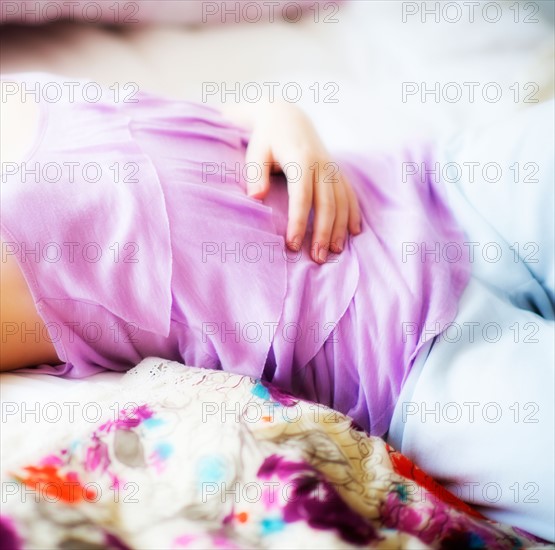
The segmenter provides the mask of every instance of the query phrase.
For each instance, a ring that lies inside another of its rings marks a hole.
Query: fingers
[[[297,165],[303,167],[300,181],[289,183],[289,219],[287,233],[287,243],[290,249],[299,251],[306,234],[310,211],[314,207],[314,218],[313,235],[311,247],[311,256],[314,261],[320,264],[327,262],[329,251],[338,254],[344,250],[348,232],[354,235],[361,233],[361,216],[358,201],[355,193],[351,187],[338,172],[337,167],[334,163],[302,162]]]
[[[315,229],[313,246],[319,246],[318,256],[314,260],[322,263],[326,261],[328,248],[332,253],[340,254],[344,249],[348,231],[355,236],[361,232],[361,217],[359,204],[355,193],[344,177],[338,173],[337,165],[333,163],[325,164],[327,175],[315,184],[316,188],[315,193]],[[330,206],[329,189],[333,189],[333,210]],[[331,229],[331,238],[327,239]],[[321,202],[317,199],[321,197]]]
[[[300,164],[301,168],[300,180],[296,182],[288,182],[289,202],[288,223],[286,239],[288,247],[296,252],[300,250],[307,230],[308,220],[312,206],[314,185],[314,175],[312,171],[304,168],[304,164]]]
[[[352,188],[348,183],[345,183],[345,189],[348,201],[349,217],[348,227],[349,231],[352,235],[357,235],[361,233],[362,227],[362,220],[359,203],[356,194]]]
[[[318,163],[312,166],[314,173],[314,227],[312,247],[312,257],[315,262],[320,263],[325,263],[327,259],[334,225],[337,215],[337,208],[335,190],[335,186],[332,182],[328,180],[327,171]]]
[[[332,232],[330,247],[331,252],[338,254],[343,251],[347,234],[349,218],[349,202],[346,189],[346,185],[343,178],[335,174],[336,182],[334,186],[336,210],[335,219]]]
[[[270,147],[261,145],[256,139],[252,139],[249,143],[246,153],[246,164],[251,164],[256,167],[256,171],[249,171],[249,173],[254,173],[260,175],[260,178],[256,177],[248,178],[246,183],[247,189],[247,194],[253,198],[262,199],[266,196],[270,188],[270,179],[271,169],[273,162],[273,157]]]

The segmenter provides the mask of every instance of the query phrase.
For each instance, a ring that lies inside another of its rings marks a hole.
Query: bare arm
[[[5,371],[42,364],[60,364],[53,344],[49,340],[47,331],[42,320],[38,314],[32,296],[15,258],[3,252],[0,264],[0,325],[1,329],[0,350],[0,371]],[[0,240],[1,251],[6,251],[5,243]]]

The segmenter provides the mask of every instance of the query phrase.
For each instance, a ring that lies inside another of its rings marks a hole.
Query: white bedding
[[[0,60],[2,72],[41,70],[95,79],[104,84],[135,82],[143,89],[174,97],[202,101],[202,82],[229,83],[278,81],[280,90],[287,82],[297,81],[303,90],[302,105],[314,118],[330,148],[345,149],[392,145],[416,136],[431,138],[497,118],[527,105],[514,102],[509,85],[538,83],[538,100],[553,95],[553,25],[547,21],[531,24],[514,24],[509,6],[515,2],[500,2],[505,12],[503,19],[494,25],[478,17],[474,23],[423,23],[416,17],[402,23],[402,2],[362,1],[358,0],[341,9],[337,24],[314,24],[310,19],[295,25],[282,22],[194,28],[175,26],[128,27],[119,29],[62,23],[40,28],[3,28],[0,43]],[[83,381],[60,380],[49,376],[1,374],[0,387],[3,415],[8,404],[62,402],[85,388],[87,399],[94,400],[95,384],[117,384],[121,374],[108,373]],[[402,82],[434,82],[497,82],[503,91],[503,99],[497,103],[461,101],[457,103],[401,101]],[[337,83],[339,104],[315,103],[309,98],[311,85]],[[9,441],[10,426],[15,426],[15,415],[10,415],[10,421],[3,424],[3,440]],[[18,450],[3,444],[3,453],[17,454]],[[25,426],[31,435],[33,423],[29,415]]]

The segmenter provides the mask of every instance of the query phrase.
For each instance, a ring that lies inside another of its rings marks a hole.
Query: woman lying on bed
[[[435,161],[428,150],[413,147],[398,154],[329,156],[307,117],[290,105],[234,107],[221,113],[208,107],[141,94],[133,102],[115,101],[113,90],[104,90],[100,101],[87,101],[80,81],[73,88],[49,74],[14,75],[2,83],[1,280],[2,368],[80,378],[106,370],[125,371],[149,355],[263,378],[296,395],[318,401],[346,413],[371,434],[384,436],[401,410],[405,437],[410,425],[402,393],[410,371],[425,373],[440,361],[447,373],[445,342],[437,339],[457,318],[457,304],[482,304],[490,315],[493,300],[503,300],[477,277],[469,283],[473,250],[459,225],[465,223],[464,214],[456,215],[429,169]],[[518,309],[509,290],[502,304],[510,312],[537,317],[548,341],[553,319],[553,287],[548,276],[529,274],[526,289],[514,279],[532,306]],[[546,537],[552,504],[521,510],[508,498],[503,519]],[[443,464],[436,467],[444,480],[466,475],[451,453],[443,452]],[[27,88],[61,91],[57,101],[23,101]],[[432,471],[442,452],[435,446],[422,466]],[[455,438],[459,445],[469,444],[471,430],[467,428]],[[548,346],[536,355],[547,373]],[[527,383],[532,392],[550,382],[544,378]],[[502,450],[507,434],[500,429],[494,443]],[[478,323],[485,311],[470,308],[470,319]],[[538,436],[529,431],[521,435],[532,446]],[[508,469],[507,478],[524,467],[522,461]],[[549,420],[542,417],[541,432],[549,433]],[[466,365],[474,386],[478,385],[472,366]],[[539,468],[549,472],[549,455]],[[488,366],[481,357],[478,375]],[[479,497],[466,499],[482,505]],[[473,284],[472,299],[465,298]]]

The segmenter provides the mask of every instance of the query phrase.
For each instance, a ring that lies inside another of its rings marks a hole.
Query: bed
[[[510,548],[543,544],[511,527],[494,524],[451,495],[381,439],[368,437],[338,413],[291,398],[250,378],[184,367],[151,357],[128,374],[104,373],[83,381],[28,374],[1,374],[0,383],[2,410],[2,535],[12,546],[71,548],[132,548],[347,547],[358,546],[399,548],[464,547]],[[473,128],[528,106],[521,98],[515,102],[515,82],[539,101],[553,97],[553,27],[546,9],[534,25],[515,20],[514,2],[500,2],[504,15],[495,25],[483,17],[453,25],[446,19],[426,23],[405,8],[420,9],[420,3],[365,1],[339,3],[335,23],[309,12],[298,23],[283,21],[230,24],[167,22],[117,26],[62,20],[45,25],[6,25],[1,28],[0,63],[2,73],[41,71],[93,79],[106,86],[135,86],[144,91],[218,105],[226,88],[247,93],[247,85],[275,82],[277,94],[287,93],[289,83],[301,91],[299,103],[312,117],[331,151],[385,147],[413,139],[439,140],[463,128]],[[478,94],[492,81],[503,91],[499,100],[451,101],[452,83],[477,82]],[[435,99],[422,101],[423,82],[438,82]],[[238,406],[229,413],[234,421],[222,421],[222,407],[228,402]],[[222,484],[240,488],[223,499]],[[300,423],[290,419],[300,409],[307,411]],[[280,494],[270,502],[267,491],[272,487]],[[79,491],[62,495],[69,484]],[[35,494],[46,496],[37,504]],[[295,497],[283,493],[288,486]]]

